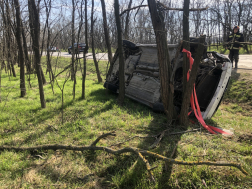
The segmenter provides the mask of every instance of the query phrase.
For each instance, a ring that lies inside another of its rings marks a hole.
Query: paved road
[[[238,69],[239,68],[245,68],[252,69],[252,55],[239,55]],[[224,55],[227,57],[228,57],[228,55]]]
[[[58,55],[62,57],[66,57],[71,58],[72,56],[72,54],[70,54],[67,52],[58,52],[60,53],[56,52],[52,52],[52,56],[58,56]],[[108,60],[108,56],[107,53],[97,53],[96,56],[97,60]],[[93,59],[92,53],[87,53],[87,59]],[[80,53],[79,56],[82,57],[83,55],[83,53]],[[46,53],[43,53],[43,55],[46,55]]]
[[[238,65],[238,68],[245,68],[252,69],[252,55],[241,55],[238,57],[240,57]],[[108,60],[108,58],[107,53],[98,53],[96,56],[99,61],[99,59],[102,60]],[[63,57],[67,57],[71,58],[72,55],[67,52],[63,52],[59,53],[59,55]],[[92,59],[93,57],[92,58],[92,53],[88,53],[87,56],[88,59]],[[59,52],[53,52],[52,56],[58,56],[58,53]],[[227,57],[228,57],[228,55],[224,55]],[[83,56],[81,53],[80,56]]]

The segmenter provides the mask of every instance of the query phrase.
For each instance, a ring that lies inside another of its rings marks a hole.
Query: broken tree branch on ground
[[[96,146],[96,145],[99,141],[100,140],[107,137],[108,136],[116,136],[115,132],[114,131],[112,132],[103,134],[96,139],[90,146],[78,146],[55,144],[50,144],[28,147],[22,147],[6,146],[4,145],[0,146],[0,151],[8,150],[13,151],[26,151],[47,150],[56,150],[63,149],[61,150],[84,151],[104,151],[111,154],[118,155],[130,152],[137,155],[146,165],[146,166],[151,178],[151,180],[155,182],[155,180],[151,171],[152,169],[150,166],[149,162],[147,161],[145,156],[151,156],[164,161],[167,163],[185,165],[203,165],[224,166],[229,166],[238,168],[240,171],[246,175],[248,175],[248,174],[242,167],[239,163],[231,162],[221,162],[199,161],[186,161],[169,158],[153,152],[132,147],[127,147],[117,150],[112,149],[108,147],[100,146]]]

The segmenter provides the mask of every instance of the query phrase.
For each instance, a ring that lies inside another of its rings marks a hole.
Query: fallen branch
[[[146,160],[144,156],[139,152],[138,151],[138,155],[142,161],[146,164],[146,167],[153,182],[155,182],[155,179],[151,170],[154,168],[151,168],[149,163],[148,160]]]
[[[159,136],[155,142],[149,147],[149,149],[153,149],[156,148],[156,147],[162,139],[165,134],[166,130],[164,130]]]
[[[96,139],[90,146],[96,146],[96,144],[101,140],[99,139],[106,138],[108,136],[116,136],[115,131],[113,131],[109,133],[103,134]]]
[[[124,141],[122,141],[116,144],[113,144],[107,147],[118,146],[127,142],[136,138],[155,138],[157,140],[152,146],[158,141],[160,142],[162,138],[160,136],[164,137],[162,136],[162,132],[163,133],[167,136],[172,135],[182,134],[191,132],[195,132],[200,130],[200,128],[196,129],[194,129],[185,131],[177,132],[169,133],[165,134],[169,129],[167,129],[156,135],[148,136],[141,136],[137,135],[130,138]]]
[[[200,130],[200,128],[196,129],[195,129],[183,131],[180,132],[168,133],[165,135],[172,135],[183,134],[191,132],[195,132]],[[166,131],[167,131],[167,130],[166,129]]]
[[[116,146],[118,146],[127,142],[134,139],[135,138],[157,138],[156,134],[155,136],[140,136],[136,135],[138,136],[134,136],[124,141],[120,142],[119,143],[110,145],[109,147]]]
[[[240,164],[233,162],[228,163],[222,162],[224,163],[219,162],[203,161],[188,161],[188,162],[181,160],[179,160],[168,158],[164,156],[157,154],[153,152],[142,150],[141,153],[145,155],[150,155],[155,157],[160,160],[163,160],[167,162],[175,164],[188,165],[206,165],[223,166],[229,166],[238,168],[240,171],[246,175],[248,175],[248,173],[244,170]]]
[[[173,158],[176,152],[177,148],[177,144],[178,145],[177,143],[174,148],[170,157],[171,158]]]
[[[43,145],[28,147],[20,147],[4,146],[6,145],[0,146],[0,151],[8,150],[19,151],[25,151],[46,150],[58,150],[60,149],[78,151],[85,151],[90,150],[105,151],[108,153],[116,155],[120,155],[121,154],[130,152],[136,154],[146,165],[147,169],[150,174],[151,178],[152,177],[151,168],[148,161],[147,161],[143,155],[149,156],[153,156],[158,159],[170,163],[174,164],[189,165],[204,165],[225,166],[229,166],[238,168],[240,171],[246,175],[248,174],[242,167],[240,164],[231,162],[231,163],[212,162],[208,161],[193,161],[185,162],[187,161],[178,160],[166,157],[150,151],[139,149],[140,148],[126,147],[118,150],[114,150],[108,147],[96,146],[95,146],[99,141],[99,140],[108,136],[115,136],[115,132],[109,132],[111,133],[104,134],[100,136],[89,146],[77,146],[65,145],[53,144]],[[153,176],[152,180],[155,178]]]

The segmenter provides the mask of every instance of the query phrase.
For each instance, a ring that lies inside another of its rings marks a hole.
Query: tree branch
[[[112,131],[112,132],[104,134],[98,137],[90,146],[96,146],[96,145],[102,138],[106,138],[108,136],[116,136],[115,131]]]
[[[138,5],[140,6],[133,7],[129,9],[126,9],[122,12],[121,12],[119,16],[121,16],[127,12],[132,10],[144,7],[146,7],[149,5]],[[183,8],[174,8],[168,7],[163,4],[159,2],[159,3],[163,8],[165,10],[172,10],[179,11],[183,11]],[[190,9],[188,10],[191,11],[203,11],[208,9],[210,7],[204,7],[206,8],[202,8],[194,9],[196,8]]]
[[[151,176],[153,181],[154,178],[151,172],[152,168],[151,168],[149,163],[145,158],[143,155],[149,156],[153,156],[158,159],[170,163],[184,165],[204,165],[225,166],[229,166],[238,168],[240,171],[246,175],[248,175],[248,173],[244,170],[240,164],[231,162],[231,163],[212,162],[208,161],[192,161],[188,162],[180,160],[169,158],[166,157],[153,152],[144,150],[138,148],[130,147],[126,147],[118,150],[114,150],[108,147],[96,146],[95,146],[99,141],[101,139],[111,135],[111,136],[115,136],[115,132],[112,132],[101,135],[89,146],[77,146],[65,145],[53,144],[43,145],[28,147],[20,147],[4,146],[6,145],[0,146],[0,151],[8,150],[19,151],[25,151],[46,150],[57,150],[62,149],[66,150],[81,151],[93,150],[104,151],[111,154],[118,155],[130,152],[135,154],[139,156],[143,161],[146,165],[147,169]]]

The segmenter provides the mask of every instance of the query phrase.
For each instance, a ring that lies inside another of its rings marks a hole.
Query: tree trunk
[[[32,69],[31,71],[31,62],[29,58],[27,46],[25,32],[24,34],[24,30],[22,22],[21,23],[22,38],[23,40],[23,47],[25,58],[25,60],[26,64],[25,62],[27,72],[30,73],[31,73]]]
[[[174,107],[173,102],[173,86],[171,82],[170,81],[170,77],[172,72],[170,62],[167,40],[167,35],[165,29],[164,18],[162,12],[163,11],[158,10],[157,7],[158,5],[155,0],[148,0],[149,11],[150,11],[152,23],[154,30],[155,33],[157,46],[158,54],[159,69],[161,88],[161,96],[164,107],[165,112],[167,116],[168,121],[171,121],[173,117],[173,111]]]
[[[181,108],[180,118],[182,117],[185,119],[180,119],[181,123],[185,125],[186,122],[187,124],[188,115],[188,111],[189,107],[190,99],[194,85],[196,79],[198,67],[199,67],[200,61],[201,60],[204,49],[204,45],[203,44],[205,40],[205,36],[201,36],[199,39],[198,48],[197,47],[197,52],[192,69],[190,73],[190,77],[188,82],[186,83],[186,87],[184,92],[183,95],[182,110]],[[182,122],[183,121],[185,122]]]
[[[186,55],[186,53],[183,53],[183,97],[180,114],[180,124],[185,125],[188,123],[188,112],[190,96],[189,99],[185,99],[185,96],[189,96],[186,94],[187,78],[187,74],[189,67],[189,60]],[[183,20],[183,40],[184,40],[183,44],[183,48],[184,48],[189,51],[190,50],[189,37],[189,8],[190,0],[184,0]]]
[[[106,44],[108,51],[108,59],[111,65],[112,61],[112,54],[111,47],[110,38],[108,30],[107,22],[106,9],[104,0],[101,0],[102,9],[103,19],[103,24],[105,39]]]
[[[92,48],[93,60],[95,65],[98,81],[99,83],[103,81],[102,80],[100,73],[98,64],[95,53],[94,42],[94,21],[93,17],[94,11],[94,0],[92,0],[92,4],[91,17],[91,32],[92,44]]]
[[[20,9],[19,2],[18,0],[14,0],[15,7],[16,11],[16,24],[17,22],[16,31],[16,39],[18,44],[19,54],[20,72],[20,83],[21,97],[24,97],[26,95],[25,78],[25,72],[23,52],[21,37],[21,22],[22,22],[20,14]]]
[[[127,41],[129,39],[128,35],[129,23],[129,17],[130,11],[127,11],[126,21],[125,26],[124,37]],[[132,0],[130,0],[129,4],[128,5],[128,9],[130,9],[132,4]]]
[[[0,104],[2,102],[1,97],[1,82],[2,68],[2,61],[4,60],[0,60],[1,63],[0,68]]]
[[[85,0],[85,42],[86,44],[83,54],[84,57],[83,64],[84,69],[82,73],[82,99],[85,99],[85,87],[86,71],[87,67],[85,66],[87,65],[86,62],[86,53],[88,49],[88,26],[87,11],[87,0]]]
[[[118,43],[119,59],[119,89],[118,104],[122,106],[124,102],[125,92],[125,80],[124,65],[125,63],[123,51],[122,34],[120,19],[119,14],[119,5],[118,0],[114,0],[114,6],[116,22],[117,30]]]
[[[39,8],[36,7],[35,0],[28,0],[29,17],[29,21],[32,39],[35,56],[34,55],[36,70],[38,80],[40,96],[41,106],[43,108],[47,107],[46,106],[46,102],[45,102],[43,86],[42,73],[43,73],[40,64],[41,63],[40,56],[39,48],[40,30],[39,9]]]
[[[75,24],[74,22],[75,18],[75,0],[72,0],[72,8],[73,6],[72,15],[72,28],[71,33],[72,31],[71,35],[72,33],[72,61],[71,76],[71,80],[74,81],[73,88],[73,99],[75,99],[75,62],[74,58],[75,50],[74,44],[75,38],[74,23]]]
[[[11,52],[15,53],[14,48],[15,47],[10,45],[13,44],[12,39],[12,34],[11,29],[13,29],[12,24],[10,9],[8,0],[5,1],[6,11],[6,16],[7,20],[6,24],[7,34],[7,46],[8,52],[7,50],[8,57],[7,62],[8,60],[8,64],[10,68],[10,73],[12,73],[13,77],[16,77],[16,74],[14,66],[13,54],[11,54]]]
[[[49,72],[49,76],[50,82],[52,89],[53,95],[54,93],[54,89],[53,85],[54,79],[54,75],[52,70],[51,59],[49,49],[52,48],[50,44],[51,44],[51,33],[49,23],[49,17],[51,9],[51,0],[48,2],[49,4],[48,6],[46,1],[44,1],[46,9],[46,18],[45,31],[47,27],[47,36],[48,34],[46,47],[47,51],[47,67],[46,72]],[[43,50],[42,48],[42,52],[43,54]],[[44,36],[43,37],[44,39]]]

